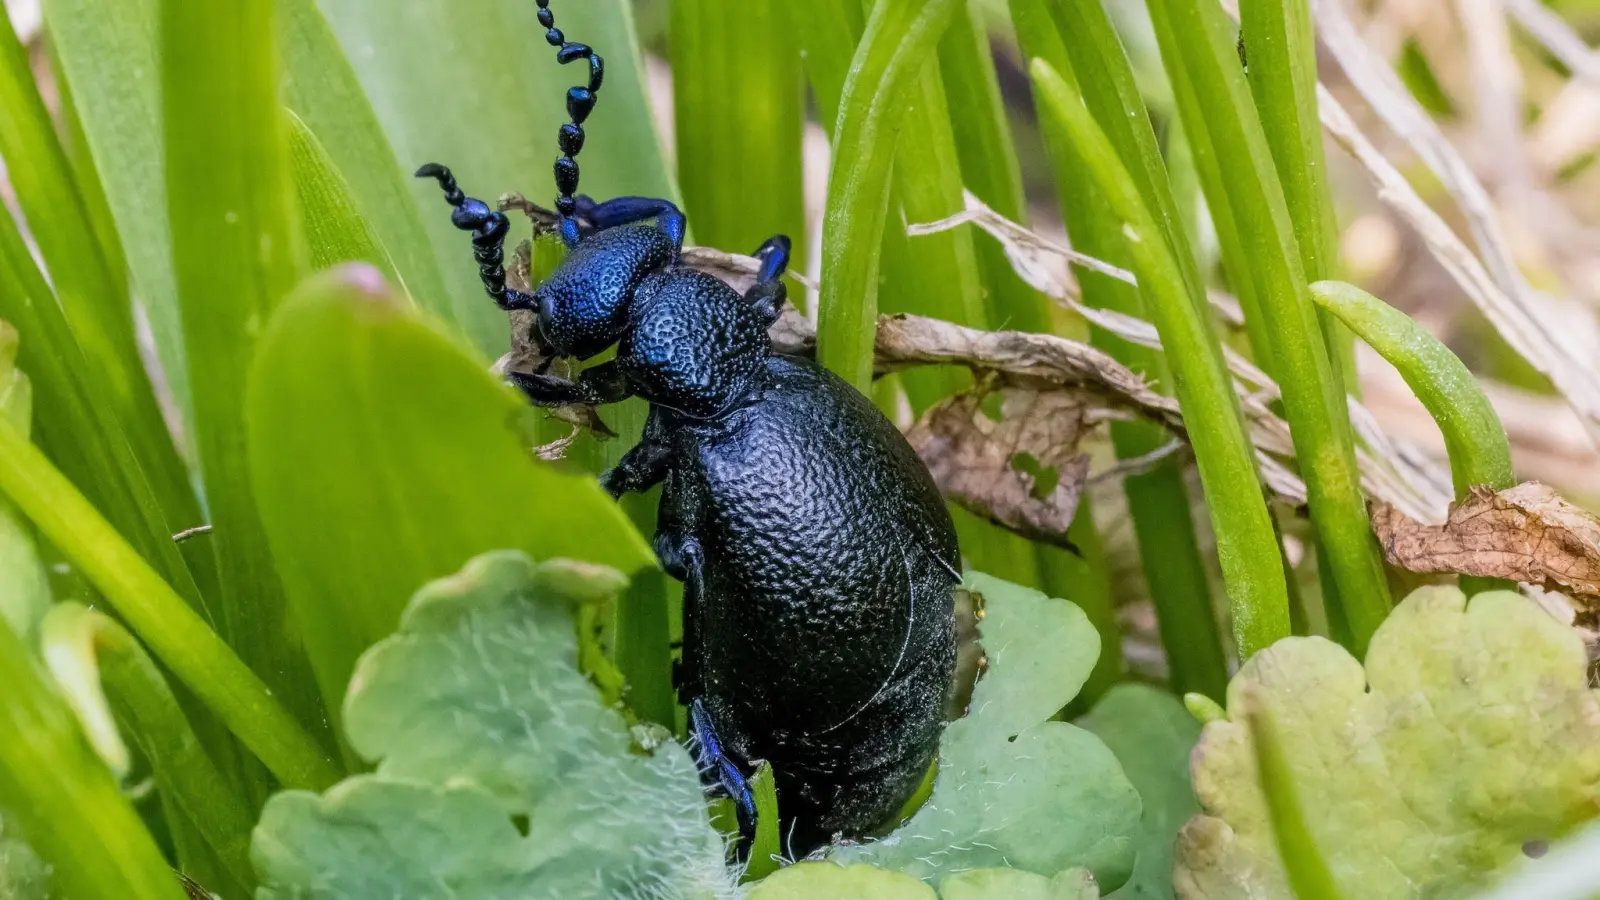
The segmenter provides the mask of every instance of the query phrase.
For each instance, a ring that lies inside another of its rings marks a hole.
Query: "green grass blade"
[[[275,0],[243,0],[222,5],[204,0],[162,0],[160,23],[169,214],[176,276],[195,407],[196,442],[214,529],[209,539],[216,551],[221,590],[216,606],[219,632],[305,723],[319,726],[326,719],[302,648],[288,621],[282,586],[261,525],[246,466],[243,402],[246,376],[256,339],[275,306],[293,285],[304,263],[289,180],[289,145],[281,106]]]
[[[389,267],[417,302],[446,321],[457,321],[451,298],[416,200],[412,195],[415,166],[402,166],[341,46],[314,0],[285,0],[280,5],[286,101],[325,156],[328,167],[340,177],[356,213],[367,223],[365,231],[384,253]],[[332,260],[318,260],[316,235],[307,231],[313,264],[320,268]],[[346,254],[337,259],[376,259]],[[426,211],[438,212],[431,204]]]
[[[804,118],[804,84],[799,49],[781,0],[749,0],[734,5],[720,0],[678,0],[671,4],[671,45],[674,97],[677,171],[687,214],[698,243],[734,252],[749,253],[774,234],[787,234],[794,240],[794,268],[803,272],[806,237],[801,155]]]
[[[113,619],[73,602],[54,607],[41,626],[41,654],[70,699],[78,698],[79,720],[85,719],[85,708],[96,714],[96,701],[110,705],[108,711],[130,734],[150,764],[163,798],[174,804],[205,839],[236,883],[234,889],[248,895],[256,883],[248,852],[254,816],[204,750],[161,671],[134,637]],[[86,698],[76,690],[86,685],[96,695]]]
[[[1336,228],[1316,96],[1316,51],[1309,3],[1292,0],[1240,0],[1241,35],[1249,61],[1248,80],[1265,135],[1282,187],[1307,280],[1316,281],[1332,277],[1336,256]],[[1351,335],[1334,319],[1319,311],[1319,319],[1335,379],[1355,389]]]
[[[865,4],[856,0],[818,0],[807,4],[785,4],[790,16],[789,24],[799,43],[807,75],[811,84],[820,123],[831,139],[837,139],[835,131],[856,52],[865,28]]]
[[[1171,459],[1144,473],[1123,480],[1148,589],[1155,604],[1175,688],[1220,697],[1227,681],[1225,654],[1179,462]],[[1039,0],[1011,0],[1025,55],[1044,59],[1067,74],[1082,69],[1087,102],[1123,159],[1140,161],[1134,175],[1146,203],[1164,208],[1164,232],[1175,258],[1189,257],[1187,240],[1133,72],[1103,10],[1096,2],[1057,7],[1059,19]],[[1121,221],[1098,198],[1098,190],[1069,141],[1041,108],[1046,142],[1066,223],[1074,244],[1086,253],[1125,266],[1129,255]],[[1144,300],[1134,287],[1092,271],[1076,269],[1086,304],[1147,319]],[[1159,355],[1098,328],[1091,332],[1091,342],[1158,385],[1171,385],[1168,363]],[[1118,459],[1137,459],[1156,451],[1171,438],[1160,428],[1143,422],[1113,422],[1110,430]]]
[[[339,773],[323,752],[256,677],[66,479],[10,425],[0,420],[0,493],[4,493],[97,589],[115,612],[169,670],[221,719],[285,786],[321,789],[339,778]]]
[[[147,311],[161,365],[188,435],[193,435],[193,405],[177,298],[166,190],[157,0],[49,0],[43,3],[45,23],[76,106],[89,150],[99,173],[128,264],[137,297]]]
[[[391,633],[413,592],[424,582],[457,571],[470,557],[495,548],[519,548],[539,560],[564,556],[605,563],[628,573],[654,566],[649,546],[590,476],[560,472],[532,457],[527,427],[537,414],[487,371],[488,363],[422,320],[371,268],[354,264],[316,277],[287,302],[267,327],[253,370],[248,400],[249,460],[263,515],[298,620],[318,623],[307,635],[308,647],[330,709],[337,711],[355,660],[369,645]]]
[[[425,162],[439,162],[454,169],[465,192],[490,201],[506,192],[520,192],[548,206],[556,193],[550,166],[557,157],[556,131],[566,120],[565,91],[583,79],[578,67],[558,65],[536,19],[536,5],[522,0],[464,0],[447,3],[395,3],[390,0],[323,0],[318,4],[354,68],[405,177]],[[558,25],[569,39],[593,46],[606,60],[605,84],[595,111],[585,124],[588,138],[581,157],[584,192],[601,199],[616,195],[671,196],[675,194],[646,101],[630,3],[620,0],[557,1],[551,5]],[[454,319],[486,356],[506,351],[507,319],[484,294],[467,237],[453,227],[436,184],[413,179],[410,189],[443,276]],[[354,185],[353,162],[384,168],[390,156],[343,155],[320,117],[298,108]],[[322,89],[319,81],[307,80],[305,89]],[[423,294],[423,303],[443,303]],[[410,284],[420,294],[426,286]]]
[[[762,762],[750,783],[757,814],[757,831],[749,854],[749,863],[742,880],[746,882],[754,881],[769,875],[780,867],[780,859],[783,851],[779,829],[780,820],[774,773],[770,763]]]
[[[58,96],[57,129],[70,163],[79,193],[84,202],[108,269],[117,282],[118,296],[130,296],[131,285],[128,279],[128,265],[99,173],[91,153],[77,105],[54,44],[46,41]]]
[[[0,107],[8,111],[0,120],[0,154],[7,162],[8,176],[76,340],[93,375],[93,383],[121,426],[168,520],[191,523],[199,521],[199,507],[185,467],[177,453],[143,365],[135,339],[133,313],[122,271],[112,268],[119,260],[108,256],[90,217],[90,210],[43,101],[34,84],[25,51],[9,27],[0,22]]]
[[[323,270],[342,262],[366,262],[380,268],[389,279],[398,281],[398,274],[389,255],[376,239],[368,223],[353,201],[350,186],[336,168],[325,149],[299,116],[288,112],[292,180],[298,202],[299,220],[312,270]]]
[[[8,825],[14,822],[33,849],[52,869],[51,884],[63,897],[86,900],[115,897],[130,900],[179,900],[183,897],[176,878],[109,771],[81,736],[74,717],[42,675],[24,643],[0,622],[0,682],[7,686],[0,700],[0,807],[6,810]]]
[[[1434,419],[1444,436],[1457,500],[1465,500],[1472,486],[1481,484],[1500,491],[1515,486],[1509,442],[1500,419],[1470,371],[1453,352],[1418,323],[1376,297],[1350,284],[1324,281],[1310,286],[1313,300],[1333,314],[1396,369]]]
[[[818,345],[819,360],[864,392],[869,391],[878,305],[878,277],[896,140],[923,66],[955,11],[955,0],[881,0],[874,7],[845,84],[834,142],[835,167],[831,172],[825,221]]]
[[[1180,110],[1191,141],[1208,141],[1221,171],[1221,196],[1211,184],[1207,197],[1213,208],[1228,205],[1239,232],[1272,344],[1277,376],[1310,500],[1311,516],[1328,556],[1359,655],[1391,607],[1387,582],[1370,528],[1355,466],[1354,442],[1341,385],[1337,381],[1316,319],[1284,195],[1238,59],[1231,23],[1222,9],[1208,0],[1151,0],[1150,9],[1171,81],[1193,88],[1178,90]]]
[[[1344,895],[1338,888],[1328,865],[1309,830],[1293,779],[1290,760],[1263,703],[1251,697],[1246,714],[1246,723],[1254,743],[1258,776],[1276,846],[1296,900],[1342,900]]]
[[[1234,633],[1241,655],[1247,656],[1290,632],[1287,595],[1276,539],[1257,475],[1254,456],[1219,348],[1201,311],[1202,299],[1174,257],[1163,231],[1139,195],[1133,180],[1076,89],[1037,58],[1031,66],[1035,87],[1043,96],[1044,108],[1071,143],[1113,211],[1123,220],[1128,249],[1146,306],[1168,352],[1178,399],[1184,410],[1209,507],[1233,611]]]
[[[97,386],[94,370],[89,366],[61,310],[10,217],[0,215],[0,317],[12,323],[22,336],[18,353],[19,366],[30,375],[36,395],[34,414],[38,441],[73,482],[80,485],[95,503],[196,609],[205,609],[203,600],[171,536],[173,531]]]

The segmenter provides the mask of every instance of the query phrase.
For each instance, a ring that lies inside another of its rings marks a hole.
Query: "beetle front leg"
[[[652,412],[647,421],[641,441],[624,455],[616,466],[600,475],[601,485],[614,500],[627,493],[644,492],[662,481],[668,472],[672,456],[672,448],[658,415]]]
[[[507,380],[522,391],[534,405],[546,408],[577,405],[597,406],[621,401],[632,395],[632,389],[623,372],[614,363],[608,362],[583,371],[575,381],[545,374],[514,372],[507,373]]]
[[[681,250],[686,232],[686,218],[680,208],[670,200],[644,197],[618,197],[598,204],[587,196],[579,196],[575,215],[581,224],[584,233],[655,219],[659,229],[671,238],[676,248]]]

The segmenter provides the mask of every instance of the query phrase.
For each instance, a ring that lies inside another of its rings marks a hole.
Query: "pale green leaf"
[[[943,882],[940,891],[940,900],[1099,900],[1099,891],[1093,876],[1083,869],[1068,870],[1050,878],[1038,874],[1011,869],[979,869],[954,875]]]
[[[937,896],[933,889],[910,875],[863,864],[842,866],[829,862],[802,862],[781,870],[758,884],[747,896],[747,900],[936,900]]]
[[[35,628],[47,610],[51,600],[47,574],[39,557],[31,529],[24,518],[7,502],[0,500],[0,625],[8,626],[26,642],[31,643]],[[0,415],[24,436],[29,435],[32,412],[32,391],[30,379],[15,365],[18,337],[17,332],[7,323],[0,321]]]
[[[1099,736],[1113,752],[1143,800],[1143,815],[1137,841],[1138,856],[1132,878],[1112,896],[1129,900],[1172,899],[1172,849],[1179,829],[1200,809],[1189,783],[1189,758],[1200,733],[1200,725],[1176,696],[1146,685],[1123,684],[1111,689],[1089,714],[1077,720],[1077,724]]]
[[[1099,638],[1083,613],[1073,604],[979,574],[969,574],[964,585],[984,598],[981,638],[990,665],[974,691],[969,714],[948,727],[941,742],[939,774],[930,800],[905,824],[882,841],[836,849],[833,858],[845,862],[861,861],[901,870],[935,882],[968,868],[1006,867],[1051,876],[1073,866],[1091,870],[1103,885],[1120,886],[1131,872],[1140,814],[1140,799],[1111,753],[1094,735],[1068,724],[1048,720],[1075,696],[1096,663]]]
[[[49,889],[48,870],[3,814],[0,814],[0,896],[9,900],[46,900],[50,896]]]
[[[376,773],[346,780],[321,796],[303,792],[283,793],[269,802],[255,836],[254,858],[264,884],[260,899],[368,897],[447,898],[714,896],[732,887],[720,838],[709,824],[694,764],[683,747],[669,741],[648,754],[635,748],[622,715],[606,705],[577,668],[577,649],[570,586],[594,568],[557,560],[536,566],[519,551],[499,551],[476,558],[462,572],[424,587],[414,599],[396,633],[361,658],[344,711],[351,745],[363,756],[380,761]]]
[[[1600,698],[1587,686],[1585,649],[1578,635],[1514,592],[1489,592],[1467,601],[1456,588],[1423,588],[1398,606],[1373,638],[1365,668],[1340,647],[1320,638],[1287,638],[1250,661],[1228,688],[1229,716],[1206,726],[1196,753],[1194,784],[1205,813],[1184,826],[1177,852],[1177,896],[1213,900],[1283,897],[1289,890],[1276,850],[1248,731],[1240,717],[1248,696],[1270,717],[1290,768],[1309,831],[1346,894],[1374,900],[1465,897],[1490,880],[1491,871],[1519,859],[1525,842],[1557,839],[1596,814],[1600,791]]]

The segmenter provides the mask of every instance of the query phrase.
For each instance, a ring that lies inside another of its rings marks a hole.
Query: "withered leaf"
[[[1600,610],[1600,519],[1561,498],[1553,488],[1533,481],[1499,492],[1483,486],[1473,487],[1467,501],[1453,505],[1444,526],[1420,525],[1383,502],[1372,503],[1372,525],[1391,564],[1416,572],[1456,574],[1516,581],[1568,593],[1579,603],[1580,615],[1593,619]]]
[[[1001,402],[1001,419],[995,422],[984,412],[982,391],[961,394],[941,402],[924,414],[906,436],[928,467],[943,494],[967,510],[1026,537],[1072,549],[1066,535],[1089,471],[1089,458],[1077,452],[1078,443],[1090,427],[1089,408],[1078,395],[1062,391],[1037,391],[1009,386],[998,391]]]

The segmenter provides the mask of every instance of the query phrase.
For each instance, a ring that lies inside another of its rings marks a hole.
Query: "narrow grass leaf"
[[[33,850],[52,868],[51,886],[64,897],[115,897],[130,900],[181,900],[179,883],[108,769],[84,741],[71,712],[43,677],[27,647],[11,630],[0,623],[0,682],[7,686],[0,704],[0,807],[7,811],[6,826],[16,825]]]
[[[112,268],[121,261],[108,255],[96,234],[87,203],[43,101],[33,81],[27,55],[9,27],[0,22],[0,107],[8,111],[0,120],[0,154],[5,160],[10,182],[75,337],[94,376],[93,383],[116,418],[169,520],[189,522],[198,521],[199,507],[185,467],[169,433],[136,344],[132,305],[123,273]]]
[[[802,175],[802,130],[804,123],[804,79],[799,48],[781,0],[754,0],[733,4],[718,0],[679,0],[671,4],[671,46],[674,98],[677,173],[689,219],[699,244],[732,252],[751,253],[766,239],[779,233],[794,240],[793,268],[804,272],[806,230]]]
[[[299,116],[288,111],[291,174],[298,205],[300,225],[312,270],[323,270],[341,262],[367,262],[382,270],[389,279],[398,281],[398,274],[387,252],[379,243],[352,198],[350,186],[335,167],[325,149]]]
[[[1169,460],[1123,481],[1148,589],[1158,611],[1158,620],[1176,688],[1220,697],[1226,685],[1226,659],[1179,460]],[[1103,9],[1096,2],[1057,7],[1056,15],[1040,0],[1011,0],[1025,55],[1046,60],[1067,78],[1079,69],[1086,101],[1123,160],[1136,160],[1135,183],[1150,208],[1162,209],[1163,234],[1177,262],[1192,258],[1135,76]],[[1098,190],[1071,143],[1041,106],[1041,122],[1066,224],[1075,247],[1098,258],[1126,265],[1129,254],[1121,222],[1098,196]],[[1082,267],[1075,269],[1085,304],[1141,318],[1149,316],[1137,287]],[[1169,392],[1173,389],[1168,364],[1160,354],[1098,328],[1091,331],[1092,343]],[[1158,451],[1171,438],[1151,422],[1124,421],[1111,423],[1112,442],[1119,460],[1140,459]],[[1184,278],[1199,279],[1190,262]]]
[[[1240,65],[1231,23],[1223,9],[1208,0],[1153,0],[1149,7],[1171,81],[1188,85],[1177,91],[1185,128],[1192,141],[1207,140],[1218,162],[1222,184],[1208,184],[1208,199],[1213,209],[1227,205],[1238,228],[1272,344],[1284,405],[1310,498],[1311,517],[1325,548],[1359,654],[1392,605],[1381,561],[1371,534],[1355,468],[1354,442],[1341,385],[1337,383],[1317,321],[1284,195]]]
[[[456,322],[451,298],[413,193],[413,166],[402,166],[355,72],[315,0],[285,0],[280,4],[285,100],[344,185],[355,212],[366,222],[365,232],[384,253],[394,273],[416,302],[444,320]],[[306,227],[314,265],[324,265],[317,257],[317,237]],[[298,166],[299,148],[297,136],[294,150]],[[377,259],[346,255],[342,259]],[[304,202],[305,186],[297,184]]]
[[[255,816],[207,755],[160,669],[131,634],[112,618],[72,602],[54,607],[41,626],[41,655],[82,722],[111,716],[126,729],[150,765],[163,799],[179,810],[205,839],[236,884],[229,886],[248,895],[256,884],[249,858],[250,835]]]
[[[469,558],[490,549],[518,547],[538,559],[573,556],[633,572],[654,564],[649,547],[589,475],[562,472],[533,458],[529,425],[536,414],[488,372],[488,364],[425,322],[367,266],[348,266],[317,276],[280,310],[267,329],[252,374],[248,400],[250,464],[263,515],[298,621],[317,623],[305,636],[329,710],[338,710],[357,655],[393,631],[409,597],[423,582],[454,572]]]
[[[771,764],[763,761],[751,781],[750,786],[756,804],[757,830],[750,850],[749,861],[742,881],[754,881],[769,875],[780,867],[782,848],[779,827],[779,810],[773,771]]]
[[[1220,350],[1201,311],[1202,301],[1174,258],[1161,229],[1139,195],[1129,174],[1077,91],[1041,59],[1030,65],[1036,89],[1044,96],[1046,110],[1077,151],[1109,205],[1124,222],[1127,245],[1151,317],[1169,351],[1177,397],[1185,413],[1209,507],[1231,603],[1236,642],[1245,657],[1289,632],[1287,594],[1275,536],[1256,471],[1255,462]]]
[[[199,0],[163,0],[160,16],[168,205],[176,276],[195,407],[196,440],[214,531],[209,537],[217,556],[221,592],[217,606],[219,632],[306,724],[321,724],[325,717],[302,649],[287,620],[282,587],[261,526],[246,467],[243,401],[246,374],[258,334],[304,264],[289,182],[289,146],[280,102],[276,5],[272,0],[251,0],[222,4]]]
[[[898,135],[923,67],[955,11],[955,0],[881,0],[873,8],[845,85],[833,141],[835,164],[830,179],[825,221],[818,345],[819,360],[864,392],[869,389],[878,300],[878,274],[881,261],[881,240],[889,210],[889,189]]]
[[[148,646],[157,659],[218,716],[284,785],[320,788],[336,780],[339,773],[327,755],[277,701],[262,682],[89,503],[15,428],[0,420],[0,493],[4,493],[97,589],[123,622]]]

